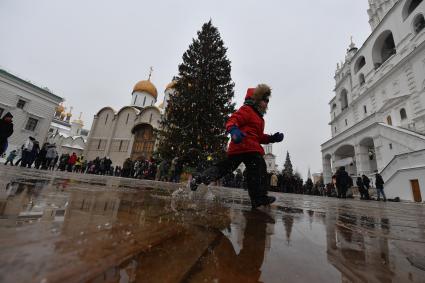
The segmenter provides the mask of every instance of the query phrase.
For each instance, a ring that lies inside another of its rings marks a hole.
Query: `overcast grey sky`
[[[94,113],[108,105],[117,110],[130,102],[132,87],[140,80],[147,79],[150,65],[155,69],[151,81],[157,86],[161,102],[165,87],[177,73],[181,58],[203,23],[211,19],[220,32],[228,51],[228,57],[232,62],[232,77],[235,83],[235,99],[237,106],[241,105],[246,89],[259,83],[267,83],[274,89],[266,118],[266,132],[280,131],[285,133],[285,141],[273,147],[281,170],[287,150],[294,166],[304,178],[310,166],[312,172],[322,171],[320,145],[330,138],[328,101],[333,97],[334,73],[337,62],[343,60],[352,35],[358,48],[370,33],[367,14],[368,0],[317,0],[313,1],[253,0],[212,1],[192,0],[177,1],[103,0],[75,0],[71,1],[49,0],[0,0],[0,67],[38,85],[46,86],[56,94],[66,99],[66,106],[74,106],[74,119],[82,110],[86,128],[90,129]]]

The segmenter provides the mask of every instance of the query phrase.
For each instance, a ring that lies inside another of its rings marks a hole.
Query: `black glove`
[[[270,136],[269,141],[271,143],[281,142],[283,140],[284,136],[284,134],[279,132],[278,132],[274,133],[274,134]]]

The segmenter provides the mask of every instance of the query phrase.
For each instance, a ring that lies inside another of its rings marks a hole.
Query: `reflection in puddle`
[[[423,282],[424,275],[425,233],[419,214],[423,213],[422,207],[396,204],[388,209],[358,202],[342,201],[323,198],[310,198],[308,202],[301,196],[283,195],[276,206],[264,211],[250,211],[247,197],[242,191],[209,189],[194,194],[187,191],[144,187],[137,183],[114,179],[102,180],[55,178],[47,176],[26,178],[17,178],[13,173],[9,180],[1,180],[0,189],[0,282],[130,282],[340,282],[407,282]]]

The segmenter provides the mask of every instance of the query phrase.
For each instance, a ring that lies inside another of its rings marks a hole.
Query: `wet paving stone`
[[[425,206],[420,204],[349,200],[285,194],[274,194],[279,200],[268,209],[252,211],[246,191],[217,187],[201,187],[194,193],[181,185],[159,182],[18,168],[0,165],[0,282],[261,282],[425,282],[424,258],[425,252]]]

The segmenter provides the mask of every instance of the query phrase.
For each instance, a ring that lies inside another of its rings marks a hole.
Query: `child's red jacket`
[[[243,153],[256,152],[261,153],[259,154],[264,155],[264,150],[261,144],[268,144],[270,136],[264,133],[264,120],[256,110],[251,106],[247,105],[243,105],[241,108],[231,115],[226,124],[226,130],[229,131],[233,126],[237,126],[246,136],[243,138],[241,143],[237,144],[231,141],[227,151],[227,155],[234,155]]]

